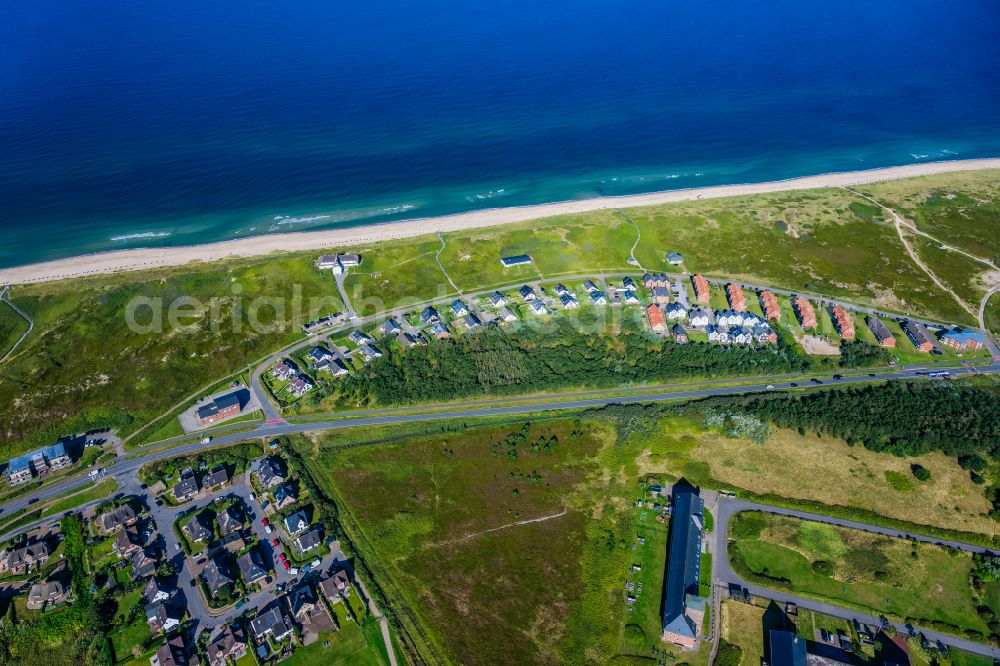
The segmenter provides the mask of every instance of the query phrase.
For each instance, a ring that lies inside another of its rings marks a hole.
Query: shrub
[[[720,639],[719,645],[714,664],[718,666],[739,666],[742,659],[742,649],[738,646],[730,643],[723,639]]]
[[[964,469],[979,472],[986,468],[987,463],[985,459],[976,454],[967,454],[958,456],[958,464]]]
[[[911,465],[911,470],[914,477],[921,481],[929,481],[931,478],[931,471],[919,464],[915,463]]]
[[[813,572],[819,575],[827,577],[833,577],[835,569],[833,563],[825,560],[816,560],[810,565]]]

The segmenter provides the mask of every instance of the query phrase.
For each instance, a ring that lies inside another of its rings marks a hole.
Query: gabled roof
[[[276,503],[281,504],[289,500],[294,501],[295,499],[294,491],[290,484],[286,483],[283,483],[275,487],[274,492],[274,499]]]
[[[225,628],[220,635],[208,645],[207,650],[208,659],[210,664],[220,663],[233,651],[236,646],[246,646],[246,638],[242,629],[230,625]]]
[[[172,591],[170,588],[160,582],[157,578],[153,577],[149,581],[144,589],[143,598],[148,603],[152,603],[156,596],[161,593],[165,594],[169,596]]]
[[[269,486],[273,482],[282,481],[286,478],[279,462],[273,458],[268,458],[261,463],[258,469],[258,475],[262,483]]]
[[[181,471],[178,483],[173,486],[173,493],[176,498],[186,497],[197,493],[199,488],[197,478],[192,469],[188,468]]]
[[[342,589],[346,591],[350,589],[350,581],[346,571],[343,569],[339,569],[331,575],[320,582],[320,588],[323,595],[328,598],[333,598],[339,595]]]
[[[257,549],[254,548],[238,558],[237,563],[243,579],[245,583],[250,584],[265,577],[267,573],[264,569]]]
[[[298,536],[295,540],[295,545],[298,551],[303,554],[317,547],[322,543],[323,533],[322,529],[319,525],[315,525]]]
[[[217,514],[217,518],[220,528],[221,534],[225,535],[238,530],[242,528],[244,521],[244,516],[242,511],[236,505],[232,505]]]
[[[127,504],[118,507],[102,514],[98,518],[99,527],[104,531],[109,531],[134,520],[136,516],[135,511]]]
[[[224,568],[217,559],[212,558],[207,564],[202,572],[202,577],[211,594],[216,594],[224,585],[231,584],[233,581],[227,574]]]
[[[985,342],[985,335],[969,329],[957,327],[945,332],[942,337],[954,340],[960,343],[965,344],[971,341],[977,343],[981,344]]]
[[[218,486],[227,483],[229,480],[229,475],[224,465],[220,464],[211,470],[205,479],[205,484],[210,487]]]
[[[119,531],[115,540],[114,548],[119,554],[127,552],[137,547],[142,547],[143,543],[139,535],[138,530],[134,527],[129,527]]]
[[[309,525],[309,520],[304,510],[300,509],[286,516],[283,521],[286,529],[290,534],[295,533],[303,529]]]
[[[664,630],[694,639],[697,635],[697,628],[686,618],[687,596],[697,596],[700,571],[700,555],[702,531],[703,502],[693,487],[679,483],[673,487],[673,509],[670,527],[666,581],[663,606],[663,622]]]
[[[315,363],[332,357],[333,355],[329,350],[322,346],[315,346],[309,351],[308,358]]]
[[[129,558],[133,567],[133,575],[141,577],[149,575],[155,570],[156,564],[156,560],[149,555],[143,548],[133,552]]]
[[[770,653],[770,666],[805,666],[807,662],[806,651],[806,641],[793,632],[771,630],[769,635]]]
[[[293,590],[289,595],[289,606],[294,616],[298,617],[300,614],[309,610],[315,606],[317,600],[315,594],[308,585],[303,585]]]
[[[260,640],[270,633],[274,637],[279,638],[289,633],[291,629],[287,620],[277,604],[273,604],[269,609],[263,611],[250,621],[251,629],[256,637]]]
[[[182,531],[189,538],[197,543],[211,538],[213,534],[211,519],[210,513],[204,510],[197,513],[183,526]]]

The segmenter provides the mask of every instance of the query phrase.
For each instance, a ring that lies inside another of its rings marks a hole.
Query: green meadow
[[[729,555],[737,573],[751,572],[758,583],[787,590],[838,605],[859,608],[874,614],[885,614],[919,623],[951,629],[952,634],[970,630],[985,635],[989,630],[977,611],[980,602],[969,580],[976,567],[970,554],[941,546],[915,542],[793,518],[755,512],[743,512],[731,522],[729,538],[733,540]]]

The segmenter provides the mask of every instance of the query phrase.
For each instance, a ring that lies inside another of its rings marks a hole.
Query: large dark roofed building
[[[780,631],[772,630],[769,635],[770,657],[769,666],[806,666],[807,662],[806,647],[806,641],[791,631]]]
[[[682,481],[673,487],[673,509],[671,518],[663,617],[663,641],[694,648],[697,644],[698,628],[704,615],[704,599],[698,596],[703,512],[704,504],[696,489]]]
[[[241,402],[238,393],[234,392],[218,397],[206,404],[198,408],[197,415],[201,424],[204,425],[213,423],[229,416],[239,414],[241,409]]]

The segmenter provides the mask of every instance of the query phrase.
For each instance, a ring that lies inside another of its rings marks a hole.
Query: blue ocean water
[[[126,247],[191,244],[262,233],[359,224],[491,207],[725,183],[757,181],[932,160],[1000,155],[1000,5],[994,0],[843,0],[829,4],[784,0],[545,0],[333,2],[234,2],[33,0],[0,4],[0,266]]]

